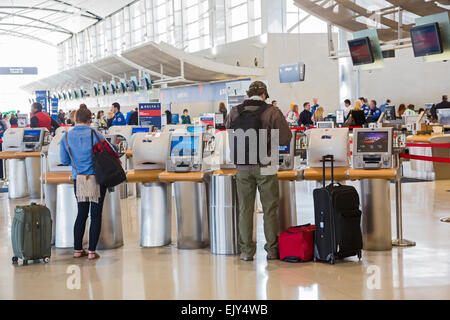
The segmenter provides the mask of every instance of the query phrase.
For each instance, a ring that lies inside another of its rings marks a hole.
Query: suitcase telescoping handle
[[[335,183],[334,182],[334,156],[332,155],[326,155],[324,156],[323,156],[321,161],[323,165],[323,186],[325,189],[326,173],[326,162],[330,162],[331,164],[331,184]]]

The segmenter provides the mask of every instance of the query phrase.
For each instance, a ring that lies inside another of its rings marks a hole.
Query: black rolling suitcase
[[[323,188],[318,188],[313,191],[316,230],[315,234],[314,257],[314,261],[326,261],[334,264],[334,260],[356,255],[361,259],[362,241],[361,224],[361,215],[359,197],[355,187],[342,185],[333,181],[333,173],[334,169],[333,164],[334,160],[332,155],[323,156]],[[331,162],[331,183],[325,187],[325,172],[326,162]]]
[[[14,255],[12,259],[13,263],[17,263],[19,258],[23,260],[23,264],[26,265],[29,260],[42,260],[47,263],[50,259],[51,253],[52,223],[50,211],[47,207],[33,203],[28,206],[17,206],[15,209],[15,213],[11,230],[11,238]]]

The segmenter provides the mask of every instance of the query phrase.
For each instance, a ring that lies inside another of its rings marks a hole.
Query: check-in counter
[[[55,245],[56,248],[72,248],[74,244],[73,230],[78,211],[78,206],[74,190],[73,179],[70,172],[47,172],[42,175],[42,180],[45,185],[56,185],[56,204],[55,217],[53,218]],[[120,196],[117,187],[107,190],[104,202],[102,214],[102,227],[97,249],[101,250],[108,249],[113,249],[123,245],[123,236],[121,215]],[[45,197],[49,197],[48,192]]]
[[[409,147],[409,153],[413,155],[433,157],[444,158],[450,158],[450,148],[433,147],[425,146],[431,144],[446,144],[450,143],[450,135],[423,135],[407,136],[407,143],[414,143],[415,147]],[[405,176],[414,178],[418,178],[428,180],[439,180],[450,179],[450,163],[445,163],[417,160],[411,159],[409,162],[410,171],[405,170]],[[420,144],[424,144],[424,147],[421,147]],[[403,164],[406,165],[407,161]]]

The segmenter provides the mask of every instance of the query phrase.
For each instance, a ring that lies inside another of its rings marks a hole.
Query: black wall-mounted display
[[[410,29],[411,39],[415,57],[429,56],[430,55],[441,54],[443,51],[442,42],[440,32],[439,25],[437,22],[428,24],[415,26]]]
[[[373,52],[369,37],[365,37],[363,38],[359,38],[348,41],[349,48],[353,64],[355,66],[374,63],[375,61]]]

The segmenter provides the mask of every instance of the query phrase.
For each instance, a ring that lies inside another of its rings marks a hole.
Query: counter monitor
[[[386,131],[376,131],[372,132],[358,132],[357,139],[357,152],[361,153],[362,152],[388,152],[388,143],[389,133]]]
[[[385,119],[389,121],[397,119],[396,118],[396,113],[395,106],[386,106],[385,109]]]
[[[187,132],[190,133],[205,133],[206,131],[206,126],[188,126],[187,128]]]
[[[283,146],[279,146],[279,153],[282,154],[289,154],[290,152],[290,144]]]
[[[392,168],[392,155],[393,133],[392,128],[384,127],[386,128],[356,128],[353,132],[353,168],[358,169],[387,169]]]

